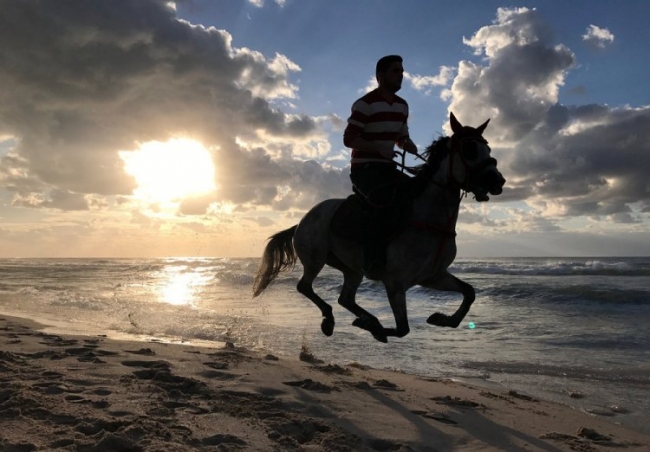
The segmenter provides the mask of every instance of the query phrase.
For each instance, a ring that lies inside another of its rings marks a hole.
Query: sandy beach
[[[561,451],[650,450],[650,437],[564,405],[538,400],[520,393],[475,387],[454,381],[430,379],[399,373],[375,370],[356,365],[342,366],[325,363],[305,352],[293,357],[278,357],[240,349],[228,344],[219,349],[167,343],[111,340],[103,336],[71,336],[42,333],[43,325],[24,319],[0,315],[0,450],[7,452],[50,451],[210,451],[248,450],[255,451],[455,451],[499,450],[510,451]]]

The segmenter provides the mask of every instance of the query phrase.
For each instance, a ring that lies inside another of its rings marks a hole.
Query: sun
[[[215,168],[209,151],[199,142],[184,138],[175,138],[166,142],[152,141],[140,144],[138,149],[131,151],[122,151],[118,154],[124,160],[126,172],[135,178],[137,185],[134,195],[143,199],[159,202],[168,202],[179,201],[189,196],[205,194],[215,190]]]

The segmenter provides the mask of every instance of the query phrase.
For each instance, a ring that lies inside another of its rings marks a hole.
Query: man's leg
[[[397,197],[397,180],[398,174],[390,165],[368,165],[352,173],[351,178],[355,186],[362,194],[367,203],[370,214],[364,242],[364,269],[368,275],[379,277],[384,270],[386,263],[386,251],[391,233],[394,228],[394,208]]]

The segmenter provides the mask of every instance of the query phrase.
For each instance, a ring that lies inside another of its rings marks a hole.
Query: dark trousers
[[[368,163],[352,168],[350,176],[354,192],[364,200],[365,210],[367,214],[364,223],[365,234],[363,238],[364,251],[368,262],[385,260],[385,249],[393,236],[408,217],[417,185],[416,180],[398,171],[394,165],[381,163]]]

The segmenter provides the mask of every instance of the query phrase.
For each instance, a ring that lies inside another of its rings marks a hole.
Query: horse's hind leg
[[[304,270],[303,275],[297,285],[297,291],[305,296],[318,306],[321,311],[323,318],[321,325],[321,331],[327,336],[331,336],[333,333],[335,322],[331,306],[318,296],[313,289],[313,282],[320,271],[321,271],[325,263],[318,265],[306,265],[303,262]]]
[[[461,322],[469,311],[471,306],[475,299],[475,292],[473,287],[469,284],[446,272],[445,272],[442,277],[429,284],[422,284],[422,286],[442,291],[460,292],[463,296],[463,301],[455,313],[451,316],[437,312],[433,314],[427,319],[427,323],[438,326],[450,327],[454,328],[458,327]]]

